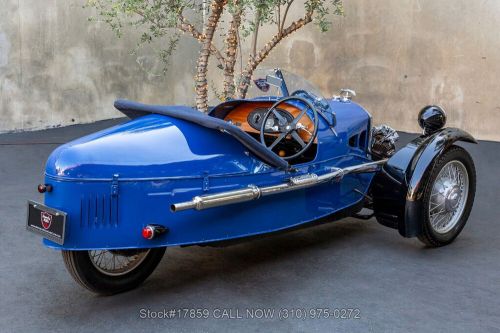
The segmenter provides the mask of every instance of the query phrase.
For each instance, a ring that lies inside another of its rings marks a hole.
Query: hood
[[[264,164],[247,153],[242,145],[228,135],[212,129],[205,128],[183,120],[156,114],[151,114],[81,138],[61,146],[50,155],[46,165],[46,175],[55,177],[74,178],[111,179],[116,173],[121,178],[195,177],[206,175],[223,175],[253,172],[257,169],[265,168]]]

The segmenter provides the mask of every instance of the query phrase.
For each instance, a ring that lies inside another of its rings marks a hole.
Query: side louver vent
[[[106,195],[84,195],[81,197],[80,220],[80,225],[83,227],[91,227],[116,226],[118,222],[118,202],[117,197]]]

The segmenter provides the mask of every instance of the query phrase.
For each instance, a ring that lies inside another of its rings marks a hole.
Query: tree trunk
[[[273,49],[281,40],[304,26],[312,21],[312,13],[307,13],[304,17],[292,23],[285,29],[277,33],[254,57],[250,55],[249,60],[242,73],[240,84],[238,88],[238,98],[245,98],[246,94],[251,82],[251,78],[256,68],[268,55]]]
[[[204,37],[197,64],[197,73],[195,82],[196,92],[196,106],[199,111],[204,112],[208,112],[208,105],[207,103],[208,99],[207,76],[208,62],[211,51],[212,42],[216,28],[221,16],[223,9],[227,2],[227,0],[212,0],[210,8],[212,9],[204,29]]]
[[[226,100],[234,97],[236,88],[234,81],[234,69],[236,62],[236,58],[238,43],[238,33],[241,22],[241,11],[237,10],[233,15],[227,35],[226,42],[226,60],[224,68],[224,97]]]

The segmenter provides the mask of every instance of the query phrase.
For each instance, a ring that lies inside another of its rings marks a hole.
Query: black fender
[[[478,144],[476,139],[466,132],[457,128],[444,128],[430,135],[423,135],[415,139],[394,154],[374,177],[371,186],[371,193],[373,197],[373,203],[374,213],[379,223],[398,230],[403,237],[415,237],[421,233],[423,217],[422,197],[427,177],[435,160],[439,156],[457,141],[461,141]]]

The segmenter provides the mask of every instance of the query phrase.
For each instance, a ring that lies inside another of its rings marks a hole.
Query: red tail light
[[[151,226],[147,226],[142,229],[142,236],[147,239],[151,239],[154,238],[154,230]]]
[[[166,233],[168,229],[166,227],[159,225],[153,224],[152,224],[145,226],[142,230],[142,235],[145,239],[149,239],[150,240],[162,234]]]

